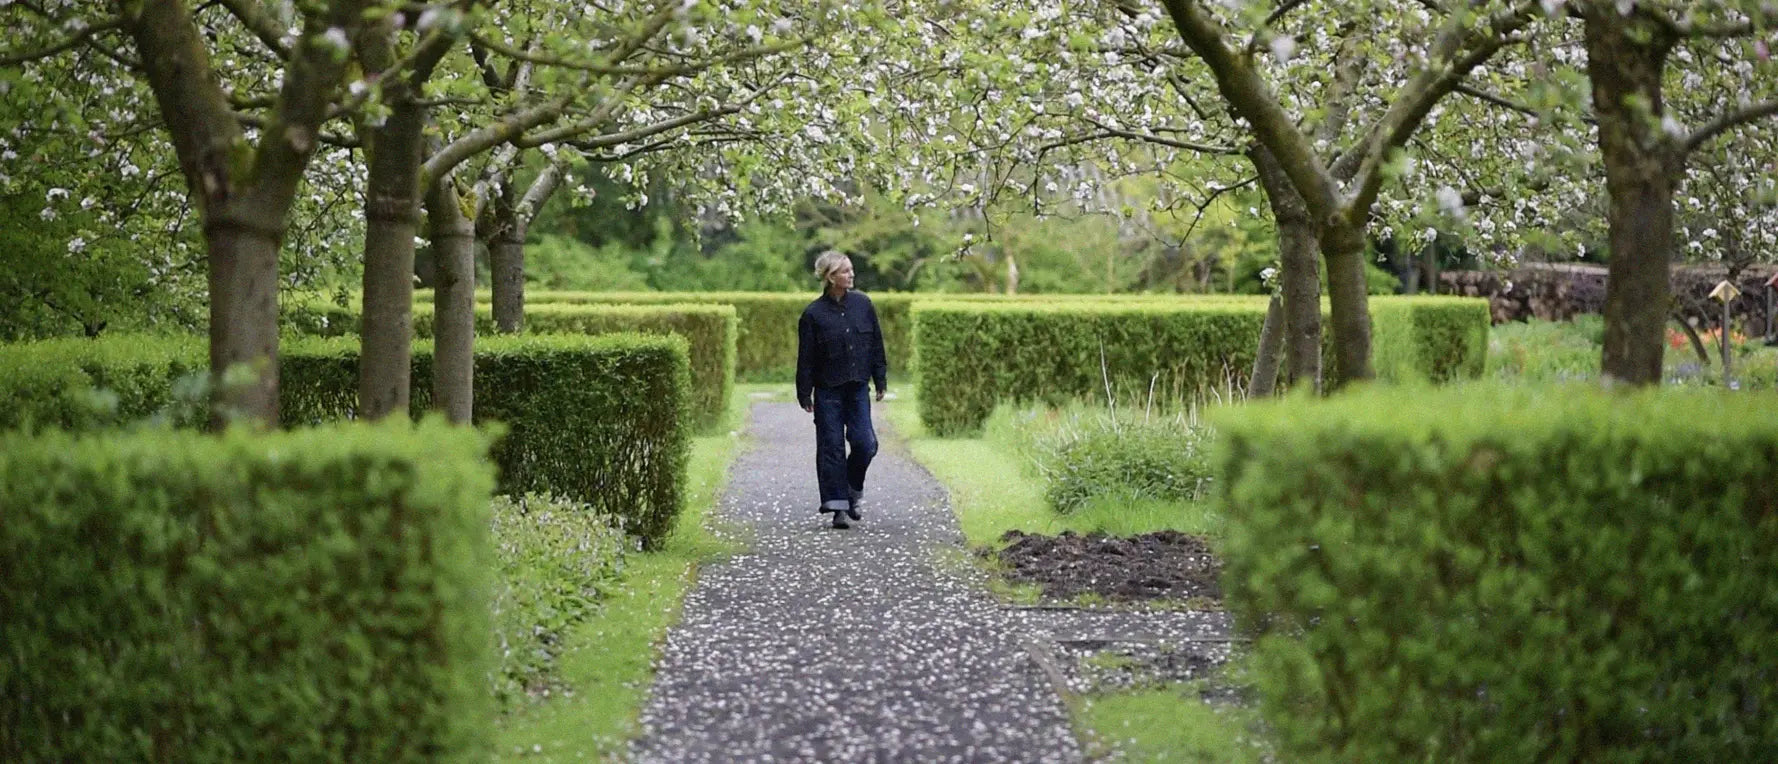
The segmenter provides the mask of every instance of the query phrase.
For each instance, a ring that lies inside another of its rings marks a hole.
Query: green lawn
[[[1142,689],[1084,697],[1073,702],[1077,726],[1085,729],[1089,752],[1103,755],[1114,749],[1122,760],[1136,762],[1257,762],[1265,760],[1269,747],[1258,730],[1258,714],[1254,710],[1230,705],[1212,705],[1198,698],[1196,682],[1167,687]]]
[[[496,756],[502,759],[527,757],[548,761],[623,758],[627,743],[638,731],[637,719],[652,679],[652,664],[661,638],[678,617],[680,601],[695,579],[698,567],[731,554],[736,550],[715,538],[707,528],[708,514],[742,442],[736,436],[726,434],[693,439],[686,504],[675,531],[660,552],[630,555],[622,582],[596,615],[576,627],[560,664],[560,679],[571,691],[522,708],[501,721],[496,736]],[[736,429],[745,421],[744,394],[738,392],[730,414]]]

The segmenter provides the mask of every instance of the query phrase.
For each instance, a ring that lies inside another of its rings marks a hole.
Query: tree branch
[[[339,148],[354,149],[361,148],[363,144],[357,137],[343,134],[317,130],[314,135],[316,140],[321,144]],[[237,112],[235,117],[238,124],[263,131],[267,128],[268,121],[261,117],[249,114]]]
[[[478,42],[472,34],[470,46],[471,56],[478,70],[484,85],[492,91],[498,91],[504,89],[504,79],[494,67],[488,55],[488,50]]]
[[[644,78],[632,77],[620,91],[600,105],[593,113],[578,121],[537,134],[524,137],[523,147],[541,145],[545,143],[565,141],[601,128],[607,124],[623,96],[638,86],[652,87],[667,78],[657,74]],[[787,74],[776,78],[770,83],[761,86],[735,104],[722,108],[732,113],[788,79]],[[693,119],[684,124],[701,120]]]
[[[1710,24],[1699,23],[1688,19],[1675,19],[1663,10],[1651,5],[1645,5],[1642,10],[1657,23],[1664,27],[1676,37],[1684,39],[1697,39],[1701,38],[1726,39],[1750,36],[1758,31],[1751,19],[1745,21]],[[1778,22],[1778,11],[1773,11],[1768,4],[1762,17],[1767,24]]]
[[[238,20],[264,45],[281,60],[289,60],[292,52],[284,42],[289,30],[283,27],[259,3],[248,0],[218,0],[219,4]]]
[[[417,78],[409,81],[417,84],[423,82],[455,41],[455,34],[442,28],[432,31],[404,57],[390,61],[387,56],[373,54],[367,64],[373,66],[388,61],[388,66],[373,76],[365,79],[378,82],[391,82],[405,71]],[[373,88],[366,87],[350,94],[327,113],[330,119],[350,114],[366,103],[373,93]],[[377,46],[359,50],[361,58],[367,50],[375,50]]]
[[[1347,220],[1357,225],[1368,214],[1382,183],[1382,169],[1390,154],[1404,145],[1424,121],[1438,101],[1451,92],[1474,70],[1513,40],[1513,35],[1531,21],[1536,5],[1525,1],[1495,15],[1490,21],[1486,35],[1471,34],[1461,14],[1451,16],[1428,57],[1429,66],[1414,75],[1398,92],[1385,114],[1372,126],[1363,139],[1334,164],[1334,177],[1350,179],[1352,191],[1344,203]]]
[[[599,135],[591,138],[576,140],[574,144],[577,148],[592,149],[614,146],[646,138],[684,126],[714,119],[739,112],[741,105],[726,105],[715,109],[700,111],[625,131]],[[575,130],[578,124],[513,139],[513,144],[520,148],[532,148],[546,144],[568,140],[586,130]]]
[[[1700,127],[1686,138],[1682,145],[1682,153],[1689,154],[1723,133],[1741,125],[1764,118],[1778,115],[1778,99],[1759,103],[1747,105],[1736,111],[1722,115]]]
[[[533,222],[545,203],[559,187],[566,174],[570,153],[562,150],[552,157],[549,163],[533,182],[514,209],[514,214],[528,225]]]
[[[313,29],[305,28],[283,83],[277,107],[273,112],[254,162],[254,177],[260,181],[257,190],[271,198],[286,198],[293,193],[314,150],[320,125],[327,119],[329,105],[342,80],[344,61],[326,40],[326,31],[335,28],[352,30],[360,25],[367,0],[335,0],[324,16],[312,17]]]
[[[1455,92],[1465,95],[1488,104],[1533,117],[1540,117],[1539,112],[1527,106],[1500,96],[1485,92],[1466,84],[1462,84],[1455,87]]]
[[[1130,130],[1110,126],[1085,116],[1078,118],[1102,130],[1103,136],[1113,136],[1181,149],[1198,153],[1218,155],[1239,155],[1245,153],[1241,149],[1228,146],[1221,146],[1184,141],[1168,138],[1150,133]]]
[[[1195,208],[1195,214],[1193,220],[1184,233],[1179,236],[1181,243],[1191,236],[1211,205],[1224,194],[1230,193],[1258,182],[1260,178],[1256,175],[1231,185],[1215,188],[1201,203],[1195,202],[1187,202]]]
[[[1271,12],[1260,26],[1250,37],[1245,49],[1249,55],[1258,50],[1261,44],[1260,35],[1272,27],[1292,11],[1301,6],[1306,0],[1285,0]]]
[[[33,51],[0,56],[0,66],[10,67],[37,60],[51,57],[83,44],[98,33],[121,28],[125,21],[120,17],[113,17],[82,28],[69,38]]]
[[[1227,46],[1228,32],[1194,0],[1162,0],[1182,38],[1212,70],[1219,90],[1237,114],[1247,120],[1258,140],[1267,147],[1286,169],[1299,192],[1319,217],[1332,216],[1339,208],[1339,198],[1332,177],[1271,91],[1246,59]]]
[[[513,113],[506,118],[458,138],[426,160],[422,170],[424,182],[444,176],[463,161],[494,146],[509,142],[531,129],[560,118],[580,88],[566,88],[567,94],[534,107]],[[603,101],[588,120],[592,122],[592,129],[604,124],[626,96],[646,81],[642,77],[630,77]],[[651,87],[656,81],[648,81]]]
[[[766,46],[757,46],[710,59],[661,67],[629,66],[578,61],[541,53],[521,51],[478,35],[474,42],[513,60],[601,75],[624,76],[662,76],[667,77],[694,74],[720,64],[743,61],[801,48],[813,42],[813,38],[803,38]]]
[[[609,164],[625,162],[636,157],[659,152],[673,147],[673,140],[664,140],[643,145],[620,153],[603,155],[593,154],[584,155],[584,159],[589,162],[601,164]],[[709,146],[727,143],[734,143],[746,139],[725,137],[702,140],[694,143],[698,146]]]

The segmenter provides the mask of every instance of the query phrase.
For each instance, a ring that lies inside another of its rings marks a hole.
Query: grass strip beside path
[[[1188,683],[1173,687],[1140,689],[1090,696],[1071,703],[1078,724],[1088,730],[1089,749],[1105,756],[1113,749],[1121,762],[1258,762],[1268,760],[1269,746],[1255,731],[1259,725],[1257,710],[1231,706],[1214,706],[1191,696],[1197,685]]]
[[[621,583],[607,596],[598,613],[571,630],[568,649],[560,659],[560,679],[571,691],[524,707],[501,721],[496,736],[496,758],[525,758],[546,761],[624,758],[629,740],[639,732],[638,717],[650,685],[657,647],[669,627],[678,620],[682,599],[695,580],[698,567],[723,558],[737,551],[711,534],[705,523],[742,441],[733,434],[694,438],[688,470],[687,504],[671,537],[660,552],[630,554]],[[739,422],[745,419],[746,403],[738,393],[729,415]]]

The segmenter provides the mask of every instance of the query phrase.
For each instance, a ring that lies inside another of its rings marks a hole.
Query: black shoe
[[[861,509],[863,502],[862,494],[856,491],[851,494],[848,507],[845,511],[846,515],[853,521],[861,520]]]
[[[847,514],[851,514],[849,510],[844,512],[836,511],[832,512],[832,522],[831,527],[837,529],[849,529],[850,525],[847,520]]]

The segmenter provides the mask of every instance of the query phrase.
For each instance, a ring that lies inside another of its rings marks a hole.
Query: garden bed
[[[1008,583],[1039,586],[1043,599],[1065,601],[1091,597],[1119,603],[1166,601],[1188,602],[1196,609],[1220,608],[1222,596],[1219,580],[1222,564],[1203,537],[1167,530],[1121,538],[1098,533],[1083,535],[1068,531],[1052,536],[1010,530],[1001,536],[1002,548],[978,552],[998,564]]]

